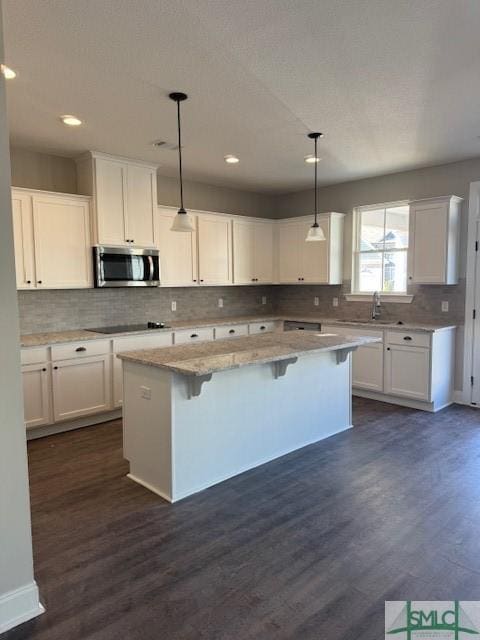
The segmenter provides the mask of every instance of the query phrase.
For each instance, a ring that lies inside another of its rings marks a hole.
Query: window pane
[[[406,205],[404,206],[391,207],[386,209],[385,242],[385,248],[386,250],[394,248],[408,248],[408,221],[409,207]]]
[[[360,251],[379,250],[383,249],[384,226],[385,218],[385,210],[383,209],[363,211],[362,210],[360,218]]]
[[[382,290],[382,254],[378,252],[376,253],[359,254],[359,268],[358,281],[359,291],[367,292],[380,291]]]
[[[385,252],[384,257],[384,279],[383,292],[405,292],[407,283],[407,251],[398,251],[396,252]]]

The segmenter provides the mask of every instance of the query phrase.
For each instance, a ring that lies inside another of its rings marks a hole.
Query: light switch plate
[[[333,307],[338,307],[339,303],[339,301],[338,297],[334,297],[332,300],[332,303]]]
[[[172,301],[171,304],[171,309],[173,312],[177,310],[177,305],[176,301]]]
[[[319,297],[315,296],[314,299],[314,303],[313,301],[314,306],[319,306]]]
[[[262,300],[262,305],[266,305],[267,303],[267,298],[266,296],[262,296],[261,302]]]
[[[442,301],[441,304],[441,311],[444,312],[448,312],[449,310],[449,302],[447,301]]]
[[[223,308],[224,305],[223,298],[219,298],[218,301],[218,306],[219,308]]]
[[[147,387],[143,386],[140,387],[141,393],[141,397],[144,399],[150,400],[151,398],[151,389]]]

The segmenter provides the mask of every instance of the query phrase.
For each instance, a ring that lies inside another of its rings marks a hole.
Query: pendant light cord
[[[314,214],[314,218],[315,226],[317,226],[317,166],[318,162],[317,157],[318,159],[317,150],[317,138],[316,136],[314,140],[315,150],[315,159],[314,166],[315,194],[314,201],[315,205]]]
[[[181,210],[185,209],[184,208],[183,199],[183,183],[182,160],[182,150],[181,137],[180,106],[180,102],[178,99],[177,104],[177,121],[178,135],[179,157],[179,166],[180,188],[180,196]]]

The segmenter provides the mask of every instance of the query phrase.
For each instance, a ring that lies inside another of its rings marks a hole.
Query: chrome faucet
[[[372,302],[371,320],[376,320],[380,317],[381,313],[381,306],[380,295],[377,290],[373,293]]]

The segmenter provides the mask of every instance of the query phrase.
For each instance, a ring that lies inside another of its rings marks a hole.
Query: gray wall
[[[0,306],[1,356],[0,377],[0,588],[0,630],[10,624],[13,616],[24,615],[38,607],[38,595],[33,580],[33,569],[25,429],[23,419],[23,403],[21,383],[18,316],[13,247],[13,236],[10,193],[8,139],[4,77],[0,74],[0,172],[0,296],[2,302]],[[30,588],[30,597],[23,599],[12,596],[10,603],[2,599],[21,587]],[[0,0],[0,59],[3,60],[2,12]]]
[[[58,192],[77,193],[76,165],[73,159],[12,147],[11,152],[11,168],[12,182],[14,186],[47,190]],[[226,213],[259,217],[272,217],[274,212],[272,197],[264,194],[189,181],[185,181],[184,187],[186,207],[194,209],[216,211]],[[157,179],[159,204],[178,206],[178,182],[176,178],[158,175]]]

